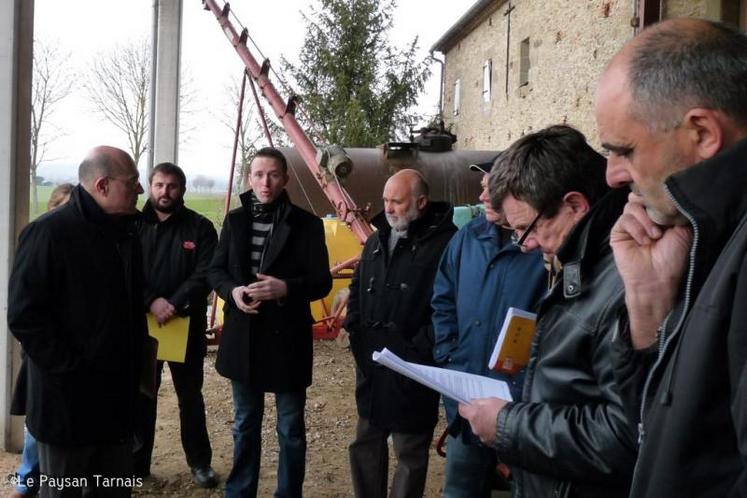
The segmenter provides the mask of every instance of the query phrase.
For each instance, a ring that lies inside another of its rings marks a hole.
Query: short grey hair
[[[117,172],[118,166],[109,154],[98,153],[90,156],[83,160],[79,166],[78,177],[80,182],[87,185],[92,183],[97,178],[103,176],[112,176]]]
[[[675,128],[689,109],[700,107],[721,111],[736,121],[741,126],[747,126],[747,36],[723,24],[702,20],[692,21],[688,24],[682,21],[666,22],[654,26],[644,31],[634,46],[628,62],[628,78],[633,104],[632,113],[635,118],[645,123],[649,129],[663,131]]]

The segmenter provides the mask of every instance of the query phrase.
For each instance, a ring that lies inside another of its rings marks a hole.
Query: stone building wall
[[[445,53],[443,113],[445,123],[458,138],[457,148],[479,150],[503,149],[523,134],[557,123],[567,123],[580,129],[592,143],[598,143],[592,108],[596,82],[610,58],[633,36],[631,21],[634,11],[634,0],[548,0],[544,2],[529,0],[514,0],[508,33],[507,1]],[[670,0],[664,2],[664,17],[694,16],[708,17],[710,0]],[[492,65],[489,101],[483,99],[483,66],[489,59]],[[528,45],[529,49],[528,83],[521,87],[522,45]],[[455,83],[459,79],[459,113],[454,115]],[[508,61],[506,55],[507,39],[510,35]]]

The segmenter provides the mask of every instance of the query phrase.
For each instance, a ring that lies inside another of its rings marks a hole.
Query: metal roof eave
[[[468,34],[468,29],[477,24],[500,7],[507,0],[478,0],[456,23],[431,46],[430,52],[439,52],[444,53],[452,47]]]

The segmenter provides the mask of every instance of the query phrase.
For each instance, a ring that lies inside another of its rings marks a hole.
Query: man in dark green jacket
[[[144,306],[160,326],[175,317],[189,317],[188,339],[184,362],[169,361],[169,367],[178,399],[181,440],[188,464],[198,485],[202,487],[213,487],[218,484],[211,466],[212,453],[206,425],[205,408],[202,393],[204,359],[207,347],[205,333],[207,326],[206,320],[207,300],[210,288],[207,282],[207,271],[217,243],[217,235],[212,223],[206,218],[185,206],[186,177],[182,169],[171,163],[162,163],[155,166],[149,179],[149,198],[144,207],[139,232],[143,253],[145,276]],[[149,476],[154,439],[157,408],[157,400],[141,395],[140,421],[136,431],[134,472],[140,476]],[[157,387],[161,384],[162,360],[157,369]]]

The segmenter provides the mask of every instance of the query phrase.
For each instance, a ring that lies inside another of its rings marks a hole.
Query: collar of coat
[[[693,289],[697,289],[709,273],[731,236],[747,216],[747,198],[745,186],[747,182],[747,138],[722,151],[714,157],[671,175],[665,182],[667,189],[686,216],[691,218],[697,226],[697,242],[695,258],[697,263],[693,277]]]
[[[450,203],[439,201],[430,201],[427,205],[423,216],[411,222],[408,228],[408,238],[418,241],[428,238],[442,231],[455,229],[452,219],[453,217],[453,209]],[[372,218],[371,222],[377,229],[380,237],[384,240],[388,240],[391,228],[386,219],[384,210]]]
[[[74,209],[87,221],[96,225],[101,230],[105,232],[111,232],[121,236],[129,235],[133,228],[133,223],[140,218],[140,213],[129,215],[120,215],[116,216],[108,214],[102,209],[91,195],[79,184],[72,189],[69,204]]]
[[[609,235],[612,227],[622,213],[630,191],[627,187],[608,191],[576,225],[571,231],[556,255],[556,261],[553,262],[554,268],[562,269],[564,284],[564,293],[566,297],[572,297],[581,294],[583,270],[593,265],[612,250],[609,245]]]

